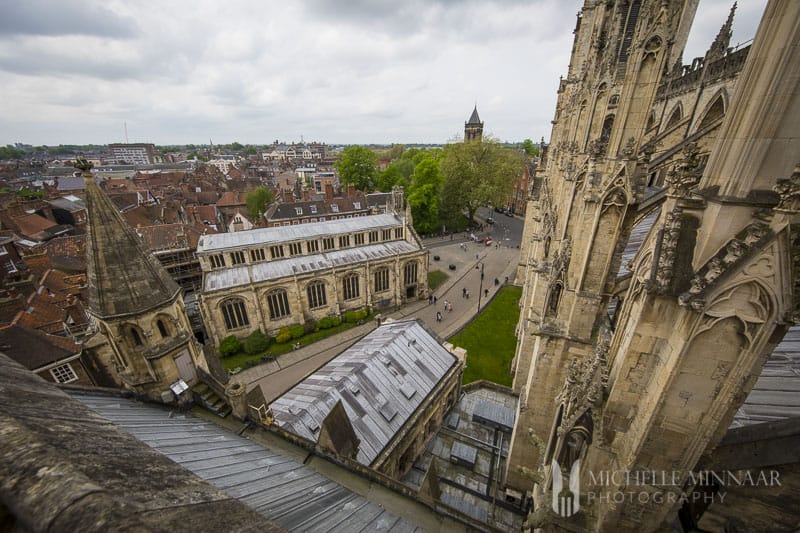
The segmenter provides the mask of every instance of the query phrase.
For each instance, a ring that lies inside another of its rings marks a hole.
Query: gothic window
[[[346,276],[343,280],[343,289],[344,299],[347,300],[358,298],[360,294],[359,287],[359,280],[357,274],[353,274]]]
[[[312,241],[307,241],[307,246],[309,254],[310,253],[315,253],[319,251],[319,242],[315,240],[310,240]]]
[[[132,339],[135,346],[142,346],[143,342],[141,336],[139,332],[136,328],[132,327],[130,329],[130,334]]]
[[[302,254],[302,250],[301,243],[297,242],[298,243],[290,243],[289,246],[290,255],[295,256],[300,255]]]
[[[166,338],[170,336],[169,335],[168,330],[163,320],[159,319],[157,321],[157,327],[162,338]]]
[[[391,239],[391,230],[387,230],[382,230],[382,239],[383,241],[387,241]]]
[[[270,292],[267,297],[270,319],[275,320],[288,316],[291,312],[289,306],[287,293],[283,288]]]
[[[544,245],[544,251],[543,249],[544,254],[544,258],[548,258],[550,249],[551,242],[551,238],[552,237],[548,236],[545,238]]]
[[[681,121],[682,117],[682,108],[680,104],[675,107],[669,118],[665,127],[665,130],[668,130],[677,125]]]
[[[610,139],[613,126],[614,122],[614,115],[610,115],[605,118],[603,123],[600,135],[600,140],[602,147],[603,153],[607,152],[608,143]]]
[[[723,117],[725,113],[724,101],[722,95],[719,95],[708,109],[697,130],[702,130]]]
[[[384,292],[389,290],[389,268],[381,268],[375,272],[374,277],[374,292],[377,293]]]
[[[359,234],[355,234],[354,238],[356,247],[357,246],[364,245],[365,239],[365,237],[363,233],[357,233]]]
[[[232,265],[236,265],[241,264],[245,262],[245,256],[243,251],[233,251],[235,252],[231,252],[231,259]]]
[[[240,299],[232,299],[222,304],[221,309],[226,328],[228,331],[249,325],[249,321],[244,301]]]
[[[396,239],[400,239],[403,238],[403,229],[399,227],[397,228],[395,228],[395,237]]]
[[[323,281],[316,281],[311,283],[307,287],[307,295],[309,306],[312,309],[318,308],[327,305],[325,285]]]
[[[554,316],[556,315],[562,291],[562,286],[561,282],[557,282],[552,288],[548,299],[546,312],[546,316]]]
[[[405,285],[417,284],[418,265],[416,261],[412,261],[405,264],[404,270],[404,281]]]
[[[323,250],[327,251],[328,250],[333,250],[335,246],[334,244],[334,240],[332,237],[328,237],[323,239]]]
[[[378,231],[370,231],[369,234],[369,243],[378,242]]]
[[[339,248],[346,248],[350,246],[350,236],[348,235],[344,235],[339,237]]]

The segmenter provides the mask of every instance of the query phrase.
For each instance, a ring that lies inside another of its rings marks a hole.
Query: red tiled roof
[[[36,240],[37,237],[43,232],[58,225],[58,224],[48,219],[37,214],[33,213],[16,217],[13,218],[13,222],[17,227],[19,233],[26,237]]]
[[[224,193],[221,198],[217,202],[217,207],[233,207],[242,206],[246,205],[245,199],[245,195],[239,192],[229,192]]]

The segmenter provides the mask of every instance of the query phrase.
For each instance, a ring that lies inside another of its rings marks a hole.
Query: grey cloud
[[[0,17],[0,35],[92,35],[119,38],[127,38],[137,35],[138,29],[134,19],[116,14],[103,6],[84,1],[74,1],[23,0],[4,2],[2,17]]]

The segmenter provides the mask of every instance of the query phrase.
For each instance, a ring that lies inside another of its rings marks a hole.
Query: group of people
[[[444,300],[444,311],[448,312],[452,312],[453,307],[451,303],[446,300]],[[443,316],[442,312],[437,310],[436,314],[436,318],[437,322],[442,322],[443,318]],[[437,298],[434,298],[434,303],[436,299]]]

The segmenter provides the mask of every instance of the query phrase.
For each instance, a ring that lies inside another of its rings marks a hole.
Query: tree
[[[479,207],[488,203],[501,205],[511,190],[514,180],[520,176],[525,164],[524,158],[518,151],[503,147],[492,138],[485,138],[480,142],[461,142],[447,145],[443,151],[440,169],[444,180],[442,190],[442,205],[447,207],[446,218],[450,220],[465,212],[470,222],[474,223],[474,215]]]
[[[367,192],[373,189],[377,177],[376,162],[377,158],[375,153],[363,146],[350,146],[344,150],[335,164],[341,180],[344,185],[353,184],[359,190]]]
[[[442,177],[439,171],[439,164],[437,160],[437,154],[430,154],[418,163],[414,171],[412,188],[408,197],[408,202],[411,207],[415,230],[423,234],[428,234],[437,232],[441,226],[439,205],[442,185]]]
[[[18,149],[11,145],[8,145],[5,147],[0,146],[0,160],[18,160],[24,158],[25,154],[23,150]]]
[[[398,185],[405,187],[409,187],[411,176],[414,171],[414,162],[409,159],[402,158],[394,161],[382,172],[378,173],[375,184],[376,189],[383,192],[390,192],[393,186]]]
[[[245,198],[249,218],[257,223],[261,218],[267,207],[273,200],[274,196],[271,190],[265,187],[261,186],[246,195]]]
[[[524,150],[526,154],[530,157],[534,157],[539,155],[539,147],[535,145],[531,139],[526,139],[518,145],[520,149]]]

